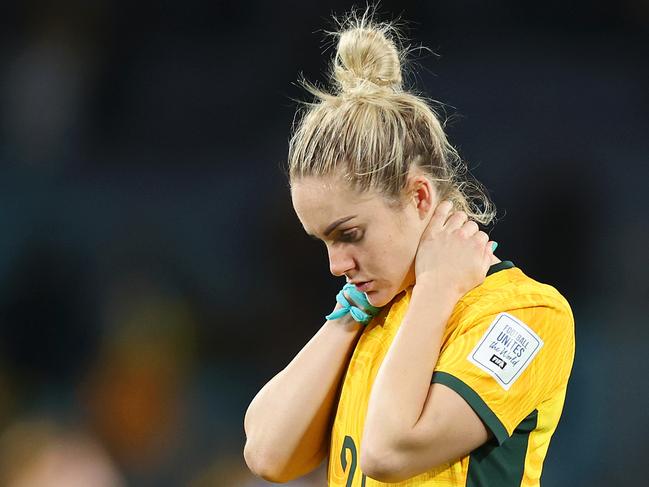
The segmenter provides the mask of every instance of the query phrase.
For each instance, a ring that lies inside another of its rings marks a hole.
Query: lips
[[[354,283],[358,291],[364,292],[368,292],[371,288],[372,281],[368,281],[364,282]]]

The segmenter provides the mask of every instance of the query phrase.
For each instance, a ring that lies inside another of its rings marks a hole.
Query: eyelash
[[[351,243],[352,242],[356,242],[361,240],[362,236],[357,236],[360,232],[357,230],[352,230],[339,234],[339,240],[343,242]]]

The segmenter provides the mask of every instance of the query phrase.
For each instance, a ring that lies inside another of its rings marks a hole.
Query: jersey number
[[[357,464],[357,450],[353,438],[349,436],[345,436],[341,451],[341,464],[343,471],[348,472],[347,478],[346,487],[352,487],[355,472]],[[346,451],[349,450],[351,454],[351,463],[348,471],[347,469],[347,458]],[[362,473],[361,482],[361,487],[365,487],[366,479],[366,475]]]

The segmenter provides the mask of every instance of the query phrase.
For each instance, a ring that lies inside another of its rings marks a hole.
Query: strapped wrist
[[[332,320],[337,319],[349,313],[354,320],[364,325],[370,322],[373,317],[380,311],[380,308],[372,306],[368,301],[366,295],[357,290],[353,284],[347,283],[336,296],[336,300],[341,306],[341,308],[324,317],[328,320]],[[362,309],[350,303],[345,296],[343,292],[347,292],[354,301],[354,302],[366,309]]]

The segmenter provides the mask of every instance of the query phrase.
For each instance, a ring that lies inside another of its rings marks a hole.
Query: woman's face
[[[360,193],[354,190],[337,175],[305,177],[293,182],[291,191],[294,209],[306,232],[324,242],[327,248],[331,273],[336,276],[346,276],[347,281],[357,284],[369,282],[366,286],[359,289],[366,293],[369,303],[378,307],[386,305],[399,293],[415,282],[414,261],[421,235],[431,215],[435,196],[430,184],[422,175],[413,183],[414,193],[402,209],[390,207],[384,197],[375,191]],[[425,191],[416,188],[423,184],[427,187]],[[422,193],[427,202],[421,203]]]

